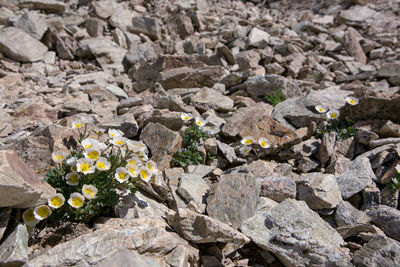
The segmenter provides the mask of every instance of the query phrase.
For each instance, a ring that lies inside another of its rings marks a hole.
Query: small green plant
[[[398,164],[395,169],[394,177],[392,179],[390,184],[389,185],[391,189],[395,191],[399,191],[400,189],[400,164]]]
[[[87,124],[83,122],[74,122],[72,127],[77,129],[80,137],[78,149],[69,153],[58,151],[51,154],[56,166],[47,171],[45,181],[55,188],[57,193],[49,197],[47,204],[26,210],[23,215],[23,219],[28,226],[33,227],[41,220],[47,219],[52,223],[58,223],[65,220],[87,222],[96,215],[109,215],[119,200],[119,192],[126,189],[135,192],[140,182],[149,182],[153,176],[158,172],[156,163],[147,158],[147,148],[142,141],[133,141],[123,137],[123,132],[115,129],[109,129],[107,137],[102,129],[95,131],[97,139],[88,138],[90,133],[86,134]]]
[[[355,135],[356,131],[354,127],[352,127],[354,123],[353,121],[347,118],[343,120],[330,119],[326,125],[321,125],[317,128],[316,133],[316,137],[321,138],[327,133],[335,132],[337,135],[337,140],[344,140],[351,137]]]
[[[273,95],[268,95],[268,94],[263,97],[264,100],[268,103],[275,107],[276,105],[285,100],[285,97],[281,91],[282,90],[277,89],[271,94]]]
[[[201,119],[195,119],[195,123],[187,128],[182,136],[183,141],[182,148],[177,151],[173,155],[171,162],[173,166],[178,166],[184,168],[190,165],[195,165],[201,163],[204,159],[198,150],[198,146],[201,140],[205,140],[211,136],[207,132],[203,130],[202,126],[206,123]],[[190,121],[194,117],[190,114],[182,114],[181,118],[185,121]]]

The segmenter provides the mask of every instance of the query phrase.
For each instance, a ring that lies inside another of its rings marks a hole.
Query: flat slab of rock
[[[214,218],[231,226],[236,229],[239,227],[242,222],[253,215],[256,209],[260,192],[260,184],[253,175],[239,173],[234,174],[224,174],[220,176],[220,181],[214,190],[210,190],[209,196],[207,199],[207,211],[210,217]]]
[[[290,178],[283,176],[274,175],[272,176],[264,177],[260,179],[261,183],[261,189],[260,196],[266,197],[271,199],[277,202],[281,202],[287,198],[296,198],[296,183]]]
[[[350,225],[355,224],[367,224],[370,222],[370,218],[364,212],[357,209],[348,202],[346,201],[341,201],[337,207],[335,215],[335,221],[338,226]]]
[[[327,209],[336,207],[342,199],[341,194],[335,176],[331,174],[315,173],[310,173],[298,178],[302,181],[298,185],[298,194],[299,200],[304,200],[311,209]]]
[[[58,13],[63,13],[66,9],[66,4],[61,1],[51,0],[23,0],[19,2],[20,7],[34,7],[32,8],[43,10],[47,12]]]
[[[140,136],[140,139],[143,140],[150,149],[152,154],[152,158],[157,164],[158,168],[162,170],[169,167],[171,158],[173,153],[177,151],[181,146],[182,141],[182,137],[177,133],[160,124],[149,122],[143,130]]]
[[[341,236],[326,222],[315,212],[310,209],[305,202],[291,199],[287,199],[282,202],[271,209],[246,220],[241,226],[240,230],[259,246],[265,250],[273,253],[286,266],[353,266],[350,262],[350,258],[347,252],[340,247],[345,243]]]
[[[400,211],[394,208],[387,206],[383,205],[379,205],[366,210],[366,214],[370,217],[372,222],[385,232],[388,236],[397,240],[400,241]]]
[[[238,135],[242,138],[247,136],[251,136],[257,140],[262,137],[266,138],[271,142],[272,150],[283,149],[288,147],[296,143],[300,142],[300,140],[295,132],[287,128],[276,121],[270,116],[270,112],[261,105],[254,107],[244,107],[239,109],[230,117],[226,119],[226,124],[222,127],[222,132],[225,136],[234,137]]]
[[[369,159],[366,157],[357,157],[349,166],[344,173],[337,177],[337,182],[343,199],[347,199],[351,197],[359,192],[372,183],[376,178],[371,166]]]
[[[373,238],[360,249],[354,253],[354,262],[356,266],[364,267],[368,267],[375,266],[373,267],[384,266],[400,266],[400,243],[395,240],[381,236],[376,236]]]
[[[45,182],[26,164],[22,161],[14,151],[4,150],[0,152],[0,195],[2,196],[0,199],[0,207],[11,207],[26,208],[33,207],[45,203],[50,195],[55,194],[55,189]]]
[[[5,240],[0,247],[0,266],[20,266],[25,263],[28,259],[28,241],[29,235],[26,226],[20,223],[16,228]]]
[[[206,199],[207,193],[209,189],[209,186],[205,180],[201,176],[194,174],[183,174],[179,181],[179,185],[177,189],[177,193],[184,199],[186,203],[193,201],[201,207],[202,205],[203,212],[205,209]]]
[[[12,27],[4,28],[5,29],[0,30],[0,52],[4,53],[8,57],[15,60],[23,62],[34,62],[42,60],[44,56],[48,49],[45,45],[27,33],[20,29]]]
[[[212,89],[206,88],[204,88],[193,96],[191,99],[191,103],[199,110],[204,112],[205,111],[209,109],[213,109],[217,111],[226,112],[232,110],[234,102],[230,97],[224,95],[218,91]]]

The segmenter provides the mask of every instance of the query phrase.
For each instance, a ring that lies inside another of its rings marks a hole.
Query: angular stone
[[[353,6],[349,9],[340,11],[340,12],[336,17],[337,20],[342,23],[345,23],[353,25],[359,25],[367,20],[367,19],[372,18],[377,15],[377,12],[367,6],[362,6],[357,5]]]
[[[109,17],[109,22],[113,27],[117,28],[126,29],[132,23],[132,19],[135,15],[135,12],[132,12],[132,10],[126,9],[122,9],[118,11],[120,12],[114,12],[110,18]]]
[[[195,106],[198,110],[203,111],[203,112],[209,109],[213,109],[217,111],[224,112],[226,112],[232,110],[233,106],[234,103],[232,99],[227,96],[222,95],[220,92],[212,89],[207,88],[203,88],[200,92],[196,93],[191,99],[191,104]]]
[[[151,257],[145,255],[141,255],[137,252],[133,250],[126,250],[119,252],[110,257],[103,261],[95,265],[98,267],[113,267],[130,266],[153,267],[161,267],[157,260]]]
[[[105,87],[105,90],[109,91],[109,92],[120,99],[124,99],[128,98],[128,96],[125,91],[121,88],[115,85],[110,84]]]
[[[311,209],[324,209],[335,208],[339,203],[342,200],[341,195],[335,176],[331,174],[315,173],[311,173],[300,177],[301,182],[298,185],[298,196],[299,200],[304,200]]]
[[[26,208],[33,207],[45,203],[50,195],[55,194],[55,190],[50,185],[46,183],[39,177],[36,174],[29,166],[22,161],[14,151],[4,150],[0,152],[0,194],[2,197],[0,200],[0,207],[11,207]]]
[[[347,199],[351,197],[355,194],[361,191],[366,187],[372,183],[376,178],[368,158],[359,156],[349,166],[344,173],[337,177],[337,182],[342,195],[342,199]]]
[[[124,134],[124,136],[128,138],[132,138],[136,136],[139,130],[139,127],[133,115],[128,113],[128,114],[121,115],[119,116],[115,116],[110,119],[101,122],[101,127],[108,131],[111,128],[121,130]]]
[[[354,263],[356,266],[365,267],[392,266],[400,266],[400,243],[390,238],[385,237],[377,235],[373,238],[360,249],[354,253]]]
[[[0,51],[12,59],[23,62],[33,62],[41,60],[47,51],[47,47],[27,33],[20,29],[12,27],[0,29]]]
[[[57,245],[29,262],[29,266],[45,266],[52,265],[56,266],[71,265],[94,265],[107,260],[115,254],[125,250],[131,250],[135,251],[141,255],[146,254],[147,257],[151,257],[161,266],[166,266],[166,261],[169,256],[175,256],[178,262],[197,262],[198,258],[198,251],[181,238],[175,233],[167,230],[168,226],[162,219],[156,219],[143,217],[128,220],[120,219],[108,219],[105,224],[96,224],[97,230],[74,239]]]
[[[169,167],[172,154],[176,152],[181,146],[182,140],[181,136],[175,132],[170,130],[161,124],[149,122],[146,126],[141,132],[140,139],[144,141],[150,149],[152,154],[152,158],[157,164],[158,168],[162,170]]]
[[[296,78],[301,70],[303,64],[306,59],[306,57],[301,54],[296,54],[293,58],[292,62],[290,63],[288,67],[288,71],[291,76],[291,77]]]
[[[284,176],[272,175],[274,176],[270,176],[261,178],[261,189],[260,196],[269,198],[277,202],[281,202],[287,198],[296,198],[296,183],[291,179]]]
[[[368,224],[370,221],[370,219],[364,212],[357,209],[347,201],[341,201],[338,206],[336,210],[335,217],[335,221],[338,226],[350,225],[355,224]]]
[[[102,0],[104,1],[99,1],[91,2],[91,7],[93,8],[94,14],[98,17],[102,19],[106,19],[116,13],[122,12],[122,10],[124,10],[121,5],[117,2],[108,0]]]
[[[93,18],[87,18],[84,25],[88,33],[91,37],[96,37],[103,36],[104,26],[103,22],[99,19]]]
[[[8,225],[10,217],[11,211],[13,209],[9,208],[0,208],[0,239],[2,238],[5,231]]]
[[[207,213],[213,218],[230,225],[234,228],[237,229],[243,221],[252,216],[256,209],[260,191],[260,184],[253,175],[239,173],[235,174],[224,174],[220,176],[220,181],[215,188],[212,188],[207,199]]]
[[[320,148],[318,152],[318,158],[320,162],[321,166],[324,166],[325,164],[330,158],[333,152],[334,146],[335,146],[336,136],[335,132],[331,132],[333,133],[327,133],[323,136]]]
[[[370,217],[372,222],[385,232],[385,234],[392,238],[397,239],[395,240],[400,241],[400,211],[394,208],[389,207],[384,205],[379,205],[366,210],[366,214]]]
[[[360,44],[360,40],[358,32],[353,28],[349,28],[344,38],[345,40],[345,46],[347,51],[350,55],[354,57],[355,60],[363,64],[366,64],[367,60],[367,58]]]
[[[187,209],[179,209],[175,214],[175,215],[168,218],[175,230],[187,240],[194,243],[215,243],[213,242],[229,243],[237,248],[239,248],[251,241],[246,236],[228,225],[205,215],[199,214]]]
[[[390,78],[399,77],[400,69],[400,64],[399,62],[389,63],[385,63],[387,62],[383,63],[381,68],[380,68],[378,72],[378,76],[384,78]]]
[[[207,194],[209,190],[209,186],[206,182],[202,177],[194,174],[185,174],[181,176],[177,190],[177,193],[184,199],[186,203],[193,201],[200,207],[203,207],[200,209],[204,212],[205,208]]]
[[[133,17],[132,20],[132,25],[128,26],[128,30],[133,33],[138,34],[142,33],[148,36],[153,40],[157,40],[159,37],[159,27],[155,20],[153,18],[147,17]]]
[[[30,12],[23,13],[23,14],[14,24],[15,27],[23,30],[31,35],[36,39],[39,40],[42,38],[48,27],[46,21],[40,16],[39,16],[38,12],[32,11],[28,11]]]
[[[173,26],[175,32],[178,33],[181,38],[184,39],[188,36],[192,35],[194,32],[194,28],[191,20],[188,16],[181,14],[177,14],[173,19],[171,25],[172,26]]]
[[[291,199],[287,199],[276,206],[262,214],[258,214],[248,219],[240,226],[240,230],[259,246],[265,250],[273,253],[286,266],[310,266],[314,265],[327,266],[331,265],[344,266],[352,266],[348,253],[340,247],[345,243],[341,236],[326,222],[315,212],[308,208],[305,202]]]
[[[14,13],[9,9],[5,7],[1,7],[0,10],[0,23],[1,25],[5,25],[9,19],[13,18],[14,17]]]
[[[58,13],[63,13],[66,9],[66,4],[60,1],[54,0],[23,0],[19,2],[19,6],[22,7],[34,7],[32,8],[43,10],[47,12]]]
[[[266,47],[269,43],[269,41],[270,35],[266,32],[257,28],[253,28],[250,32],[248,37],[247,44],[250,47],[262,48]]]
[[[218,140],[216,141],[218,149],[224,156],[229,162],[229,163],[233,163],[237,160],[237,156],[235,151],[234,148],[233,148],[227,144],[224,143]]]
[[[236,56],[236,61],[239,66],[239,70],[244,71],[242,70],[247,70],[253,68],[257,68],[259,62],[261,58],[260,57],[259,53],[254,50],[248,50],[238,53]]]
[[[28,261],[28,241],[29,235],[26,226],[20,223],[16,228],[3,242],[0,247],[0,265],[5,266],[20,266]]]

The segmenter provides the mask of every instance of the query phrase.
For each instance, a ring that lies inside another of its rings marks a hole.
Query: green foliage
[[[203,159],[202,155],[198,152],[198,145],[201,140],[206,140],[210,135],[200,127],[196,125],[192,125],[186,129],[182,137],[183,141],[183,147],[173,154],[171,162],[173,166],[178,166],[184,168],[190,165],[195,165],[201,163]]]
[[[399,174],[396,170],[394,176],[392,179],[390,185],[389,183],[389,187],[393,190],[396,191],[400,190],[400,172]]]
[[[276,89],[273,93],[272,95],[265,95],[263,99],[268,103],[275,107],[276,105],[285,100],[285,97],[281,91],[282,90]]]
[[[355,128],[352,127],[354,123],[352,120],[348,119],[343,120],[339,120],[331,119],[333,120],[329,120],[327,125],[321,125],[317,128],[316,133],[316,137],[321,138],[327,133],[335,132],[337,135],[337,140],[344,140],[351,137],[355,135],[356,131]]]

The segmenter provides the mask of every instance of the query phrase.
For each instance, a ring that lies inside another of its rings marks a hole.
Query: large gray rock
[[[357,157],[349,166],[344,173],[337,177],[337,182],[342,195],[342,199],[347,199],[351,197],[359,192],[372,183],[376,178],[368,158],[364,157]]]
[[[270,35],[266,32],[257,28],[253,28],[250,32],[248,37],[247,44],[250,47],[263,48],[268,45],[269,41]]]
[[[107,259],[103,261],[98,264],[95,265],[98,267],[127,267],[131,266],[152,267],[162,267],[162,265],[156,260],[151,257],[144,255],[139,254],[137,251],[133,250],[126,250],[119,252]]]
[[[230,225],[234,228],[237,229],[243,221],[252,216],[256,209],[260,191],[260,185],[255,176],[241,173],[232,174],[224,174],[220,176],[220,181],[215,188],[212,188],[207,199],[207,213],[213,218]]]
[[[162,170],[169,167],[172,154],[176,152],[180,147],[182,142],[182,138],[179,134],[175,132],[170,130],[161,124],[149,122],[146,126],[141,132],[140,139],[144,141],[150,149],[152,154],[152,158],[157,164],[158,168]]]
[[[28,241],[29,235],[26,226],[20,223],[16,228],[4,241],[0,247],[0,266],[20,266],[25,263],[28,259]]]
[[[368,224],[370,221],[370,219],[364,212],[357,209],[348,202],[346,201],[341,201],[338,206],[336,210],[335,217],[335,221],[338,226],[352,225],[359,224]]]
[[[177,193],[184,199],[186,203],[190,203],[192,200],[197,206],[201,207],[201,211],[205,211],[206,198],[209,187],[205,180],[201,176],[194,174],[185,174],[181,176],[177,190]]]
[[[379,205],[366,210],[366,214],[370,217],[372,222],[384,231],[388,236],[400,241],[400,211],[394,208],[383,205]]]
[[[14,26],[18,28],[23,30],[31,35],[36,39],[39,40],[42,38],[48,27],[46,21],[40,16],[39,16],[38,12],[32,11],[31,11],[24,13],[14,24]]]
[[[373,238],[360,249],[354,253],[354,263],[356,266],[367,267],[400,266],[400,243],[390,238],[385,237],[377,235]]]
[[[345,243],[341,236],[326,222],[315,212],[308,208],[305,202],[291,199],[287,199],[272,208],[247,220],[241,225],[240,230],[259,246],[265,250],[273,253],[286,266],[352,266],[348,252],[340,247]]]
[[[147,17],[133,17],[132,20],[132,25],[128,26],[128,30],[136,34],[138,34],[142,33],[148,36],[153,40],[157,40],[159,37],[159,27],[157,23],[153,18]]]
[[[290,178],[284,176],[280,176],[275,174],[275,175],[265,177],[261,178],[261,189],[260,196],[266,197],[271,199],[277,202],[281,202],[287,198],[296,198],[296,184],[294,180]]]
[[[55,189],[43,181],[27,164],[22,161],[14,151],[4,150],[0,152],[0,195],[2,196],[0,199],[0,207],[11,207],[26,208],[33,207],[45,203],[50,195],[55,194]]]
[[[33,62],[37,61],[42,60],[44,55],[48,50],[46,46],[40,42],[27,33],[20,29],[12,27],[4,28],[5,29],[0,30],[0,52],[4,53],[8,57],[15,60],[23,62]]]
[[[233,106],[234,103],[232,99],[215,90],[207,88],[204,88],[193,96],[191,99],[191,103],[199,110],[204,112],[205,111],[209,109],[213,109],[217,111],[226,112],[232,110]]]
[[[53,0],[23,0],[19,2],[19,6],[22,7],[27,7],[42,10],[47,12],[58,13],[63,13],[66,9],[67,5],[61,1]]]
[[[176,233],[166,230],[169,226],[161,219],[145,218],[140,218],[127,220],[121,219],[110,219],[104,224],[100,224],[96,225],[99,229],[95,231],[81,236],[75,239],[59,244],[37,257],[30,261],[28,266],[48,266],[79,265],[84,266],[97,264],[103,261],[109,262],[112,256],[125,250],[133,250],[141,255],[145,254],[160,265],[165,266],[172,261],[177,265],[170,264],[174,266],[183,266],[188,262],[197,262],[198,258],[198,251],[181,238]]]
[[[300,177],[301,182],[298,185],[298,197],[300,200],[304,200],[311,209],[327,209],[336,207],[342,199],[341,194],[335,176],[331,174],[315,173],[310,173]]]

